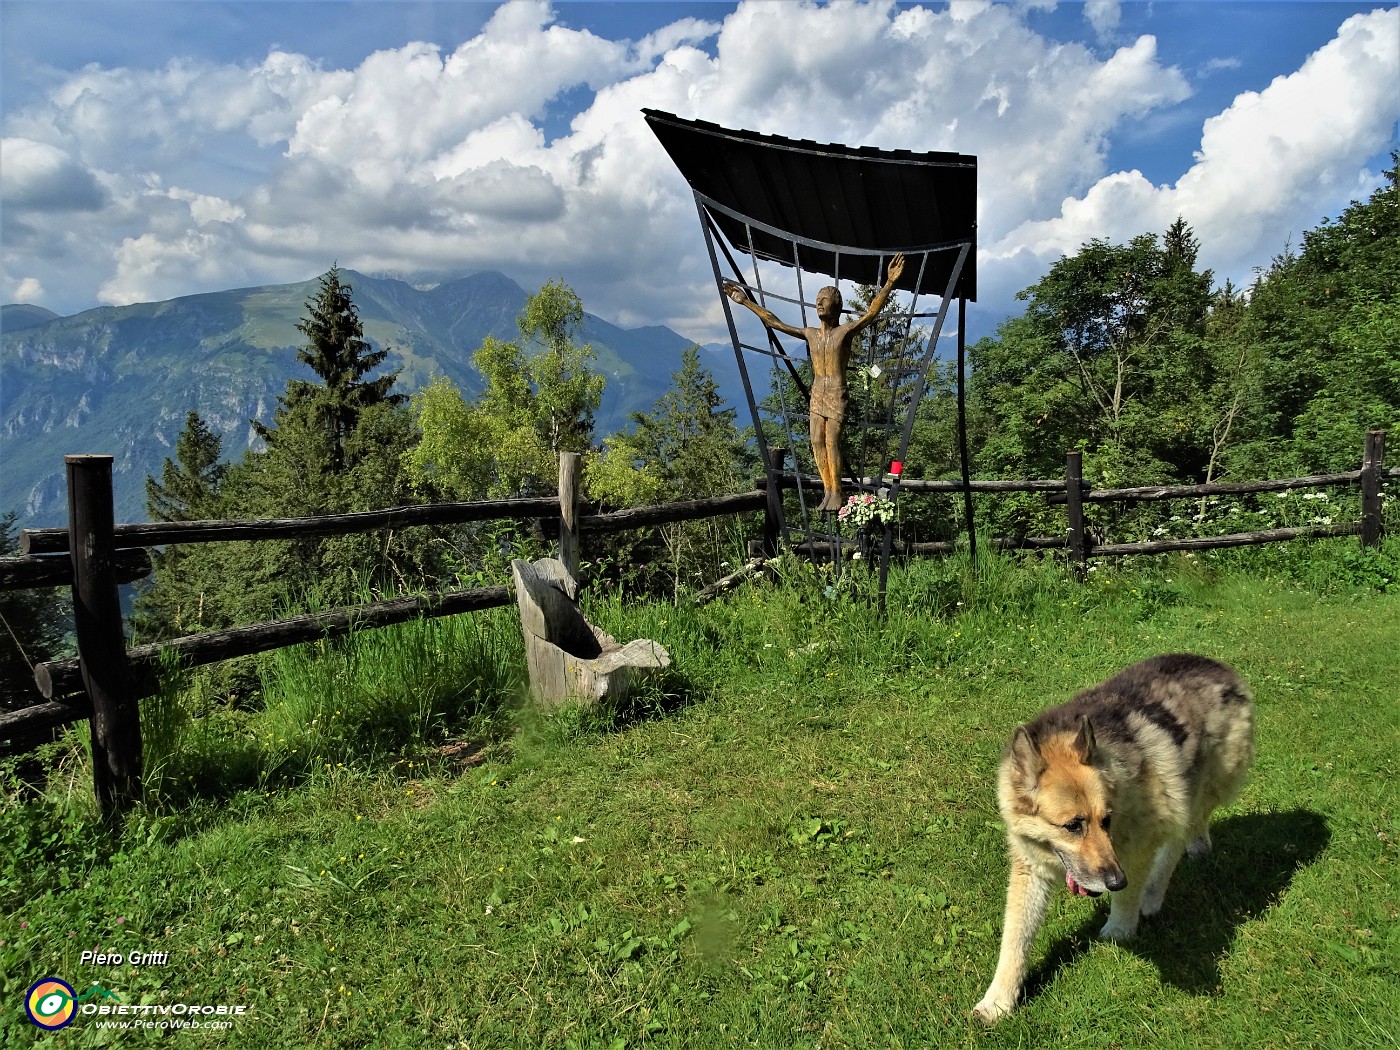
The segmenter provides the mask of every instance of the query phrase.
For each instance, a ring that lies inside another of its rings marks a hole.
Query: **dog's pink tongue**
[[[1066,884],[1071,893],[1083,896],[1088,896],[1088,891],[1083,888],[1074,878],[1070,872],[1066,869]]]

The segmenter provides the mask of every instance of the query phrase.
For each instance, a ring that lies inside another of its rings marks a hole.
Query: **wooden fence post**
[[[1373,430],[1366,433],[1361,478],[1362,507],[1360,541],[1363,547],[1379,547],[1382,525],[1381,474],[1384,455],[1385,431]]]
[[[581,474],[581,455],[573,452],[561,452],[559,460],[559,502],[560,510],[559,559],[569,574],[577,580],[580,572],[581,555],[578,528],[579,486]]]
[[[1067,547],[1071,566],[1080,572],[1086,567],[1088,555],[1088,543],[1084,523],[1082,469],[1082,453],[1076,450],[1068,452],[1066,456],[1067,507],[1068,517]]]
[[[92,704],[91,730],[94,788],[102,815],[110,819],[139,799],[141,793],[142,747],[138,705],[130,679],[115,568],[114,511],[112,481],[113,457],[102,455],[70,455],[65,457],[68,490],[70,553],[73,567],[72,590],[76,639],[82,684]]]
[[[764,528],[761,554],[765,559],[775,557],[778,552],[781,533],[782,511],[782,488],[780,482],[780,477],[785,467],[785,462],[788,450],[781,447],[771,447],[769,451],[772,469],[767,478],[766,501],[764,513]]]

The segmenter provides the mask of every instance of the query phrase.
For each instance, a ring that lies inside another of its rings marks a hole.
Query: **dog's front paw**
[[[995,998],[989,993],[973,1008],[972,1015],[984,1023],[992,1024],[1011,1013],[1014,1008],[1015,1003],[1014,999]]]
[[[1129,924],[1111,916],[1100,931],[1099,938],[1107,941],[1120,942],[1128,940],[1134,937],[1137,931],[1137,922]]]

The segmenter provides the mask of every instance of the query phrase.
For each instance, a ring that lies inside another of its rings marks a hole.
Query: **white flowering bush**
[[[1242,499],[1213,497],[1195,503],[1195,513],[1174,514],[1151,531],[1150,538],[1205,537],[1289,527],[1302,528],[1326,526],[1359,518],[1359,495],[1352,493],[1334,494],[1318,491],[1285,490]]]
[[[895,522],[895,506],[888,498],[867,493],[858,493],[850,496],[838,512],[838,519],[843,524],[850,524],[858,529],[867,527],[873,523],[880,522],[889,526]]]

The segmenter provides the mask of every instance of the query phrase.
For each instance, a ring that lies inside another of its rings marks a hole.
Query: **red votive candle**
[[[903,465],[902,461],[893,461],[891,464],[890,473],[896,477],[902,474]]]

